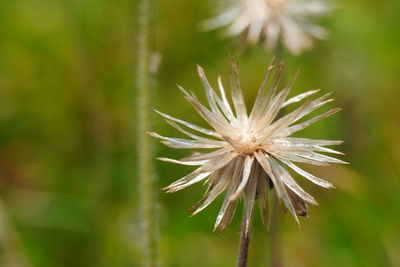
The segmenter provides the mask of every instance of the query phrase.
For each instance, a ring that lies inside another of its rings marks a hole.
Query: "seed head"
[[[304,163],[323,166],[333,163],[346,163],[343,161],[321,153],[343,154],[326,146],[337,145],[343,142],[334,140],[317,140],[290,136],[316,122],[339,111],[338,107],[304,121],[298,122],[305,116],[332,100],[327,97],[331,94],[326,94],[314,100],[306,102],[283,117],[278,115],[282,108],[300,101],[320,91],[312,90],[287,99],[294,80],[287,87],[280,89],[280,77],[284,65],[276,67],[273,60],[267,70],[251,112],[247,112],[240,84],[237,64],[234,61],[231,65],[232,107],[227,98],[220,77],[218,81],[220,95],[215,92],[208,81],[202,68],[198,66],[198,72],[206,92],[209,108],[201,104],[193,93],[189,93],[181,87],[186,99],[209,124],[214,129],[207,129],[157,111],[169,124],[189,137],[189,139],[165,137],[155,133],[149,133],[155,137],[161,139],[164,144],[170,147],[184,149],[212,149],[207,152],[197,153],[180,160],[159,158],[164,161],[198,167],[197,169],[166,187],[167,192],[176,192],[198,182],[205,180],[208,186],[205,196],[191,209],[195,215],[208,206],[224,191],[226,195],[214,227],[223,230],[229,224],[234,214],[238,198],[242,195],[244,202],[246,227],[247,231],[251,220],[253,205],[256,200],[260,201],[264,224],[268,227],[269,205],[269,192],[274,187],[278,197],[298,222],[297,216],[304,216],[308,213],[306,203],[317,204],[316,200],[299,186],[285,166],[312,182],[326,188],[332,188],[332,184],[307,172],[299,167],[296,163]],[[195,130],[196,134],[187,130]]]
[[[205,29],[214,29],[222,27],[226,27],[225,34],[229,36],[245,35],[248,42],[253,44],[261,40],[270,49],[274,49],[277,45],[280,38],[283,42],[293,54],[298,54],[305,50],[310,49],[313,44],[312,38],[323,39],[327,38],[327,31],[323,28],[310,22],[311,18],[323,16],[331,10],[331,6],[325,2],[314,0],[231,0],[224,12],[217,16],[204,22],[203,25]]]

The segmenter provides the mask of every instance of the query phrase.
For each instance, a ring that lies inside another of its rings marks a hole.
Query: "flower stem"
[[[137,141],[138,155],[138,159],[140,206],[141,231],[142,235],[141,241],[142,249],[142,258],[143,266],[148,267],[154,267],[159,265],[156,214],[156,196],[154,190],[154,171],[152,149],[152,145],[146,133],[150,130],[151,93],[153,78],[154,74],[151,69],[153,52],[153,27],[152,23],[153,5],[153,0],[141,0],[139,4],[138,25],[137,70],[137,86],[138,128]]]
[[[250,242],[249,233],[246,232],[246,222],[245,218],[247,217],[243,216],[242,228],[241,232],[239,248],[238,255],[237,263],[237,267],[246,267],[247,265],[248,258],[249,242]],[[243,214],[244,215],[244,211]]]

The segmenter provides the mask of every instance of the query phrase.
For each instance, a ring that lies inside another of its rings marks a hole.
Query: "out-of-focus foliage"
[[[135,155],[135,91],[134,84],[137,1],[73,0],[2,0],[0,4],[0,193],[4,208],[0,209],[0,266],[139,266],[139,226],[135,159],[141,155]],[[342,112],[305,130],[300,134],[318,138],[336,138],[346,140],[340,148],[351,165],[309,169],[334,183],[337,190],[325,190],[305,181],[298,179],[320,202],[320,206],[311,208],[309,218],[302,219],[302,228],[298,228],[291,216],[283,216],[280,243],[284,266],[296,267],[343,266],[400,266],[400,137],[400,115],[398,102],[400,98],[400,33],[400,2],[395,0],[377,1],[345,0],[337,2],[338,9],[321,23],[332,32],[329,41],[318,42],[314,50],[296,58],[285,53],[288,78],[300,67],[301,73],[292,94],[320,87],[323,92],[334,91],[335,105],[345,107]],[[162,57],[154,99],[156,108],[169,114],[204,125],[176,88],[175,82],[194,91],[203,98],[201,84],[196,75],[195,64],[202,64],[215,85],[217,75],[221,74],[227,86],[228,54],[239,47],[242,51],[238,58],[241,65],[241,75],[247,103],[253,101],[264,70],[272,55],[261,46],[243,50],[238,43],[229,39],[221,40],[219,32],[199,32],[198,22],[217,14],[215,1],[157,1],[157,47]],[[184,211],[200,198],[204,189],[201,184],[173,195],[159,194],[160,206],[159,210],[161,255],[164,266],[234,266],[240,222],[240,210],[227,232],[213,233],[212,228],[221,200],[191,219]],[[270,256],[268,252],[268,238],[256,213],[251,246],[250,266],[267,266]],[[157,175],[159,189],[182,176],[191,169],[158,162]],[[156,144],[156,154],[177,158],[188,155],[189,151],[178,151]],[[154,128],[164,135],[177,135],[176,131],[154,115]]]

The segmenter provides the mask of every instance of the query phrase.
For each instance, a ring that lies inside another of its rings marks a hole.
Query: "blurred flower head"
[[[246,35],[248,43],[255,43],[260,40],[264,42],[269,49],[273,49],[277,46],[280,37],[292,54],[298,54],[307,49],[311,49],[313,42],[312,38],[324,39],[327,35],[327,31],[323,28],[310,22],[310,18],[321,16],[327,13],[331,8],[327,3],[315,0],[229,0],[231,2],[224,12],[217,16],[204,22],[204,29],[214,29],[227,26],[226,31],[227,36]]]
[[[286,87],[280,90],[280,77],[284,66],[274,67],[274,60],[267,70],[251,112],[247,112],[240,84],[237,63],[231,62],[232,107],[228,100],[220,76],[218,80],[219,94],[214,91],[201,67],[198,67],[198,72],[206,92],[209,108],[201,104],[193,93],[189,93],[180,87],[186,99],[209,124],[214,129],[207,129],[159,112],[169,124],[189,137],[189,139],[164,137],[155,133],[149,133],[155,137],[161,139],[164,144],[170,147],[182,149],[211,149],[212,151],[197,153],[180,160],[159,158],[164,161],[191,166],[199,166],[197,169],[165,188],[169,192],[176,192],[200,181],[204,181],[209,185],[206,194],[192,209],[197,214],[215,200],[218,195],[225,191],[226,195],[216,221],[215,228],[222,230],[229,224],[234,214],[238,198],[242,196],[244,200],[246,229],[248,230],[255,200],[259,200],[265,225],[268,225],[269,203],[269,192],[274,187],[279,198],[298,222],[297,216],[304,216],[308,213],[306,203],[317,204],[314,198],[299,186],[284,166],[314,183],[326,188],[334,187],[330,183],[307,172],[299,167],[296,163],[304,163],[323,166],[333,163],[346,163],[340,160],[322,153],[343,154],[325,146],[338,145],[342,141],[330,140],[317,140],[289,136],[340,110],[336,108],[302,122],[297,122],[305,116],[332,100],[326,94],[312,101],[308,101],[284,116],[278,116],[281,109],[287,106],[298,102],[318,92],[318,90],[309,91],[287,99],[289,93],[295,79]],[[188,132],[189,129],[198,133]]]

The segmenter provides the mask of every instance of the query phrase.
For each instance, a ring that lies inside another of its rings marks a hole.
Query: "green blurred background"
[[[135,71],[137,0],[1,0],[0,5],[0,228],[0,267],[117,266],[140,266],[139,252],[140,220],[138,216],[138,185],[135,148],[136,110]],[[400,266],[400,107],[400,0],[342,0],[337,2],[338,9],[320,23],[331,31],[330,40],[317,42],[314,50],[297,57],[285,55],[287,66],[286,78],[290,78],[299,67],[302,71],[292,94],[318,88],[325,92],[334,91],[335,102],[324,110],[340,105],[344,111],[303,131],[300,136],[346,140],[339,148],[348,155],[343,158],[352,165],[308,169],[334,183],[337,190],[326,190],[304,181],[299,182],[319,200],[320,206],[311,208],[309,218],[302,219],[300,230],[290,216],[283,216],[280,239],[283,266],[297,267],[344,266]],[[205,125],[175,87],[176,83],[194,91],[203,99],[202,86],[196,75],[195,64],[202,64],[214,85],[220,73],[227,85],[228,55],[236,45],[234,40],[221,40],[219,31],[203,32],[198,30],[198,22],[217,14],[214,1],[169,0],[157,2],[157,49],[162,57],[154,98],[154,107],[171,115]],[[192,219],[184,211],[201,198],[204,188],[200,184],[171,196],[158,191],[161,261],[166,266],[234,266],[240,227],[240,210],[225,233],[212,232],[212,227],[221,203],[221,199]],[[253,101],[264,70],[272,55],[260,45],[246,50],[239,58],[246,100],[249,105]],[[269,266],[268,236],[256,211],[250,253],[250,266]],[[188,172],[191,168],[157,162],[157,188],[163,187]],[[155,143],[155,155],[176,158],[186,156],[190,151],[176,151]],[[162,135],[177,136],[177,132],[154,115],[153,128]]]

